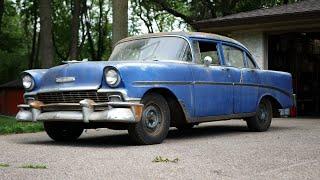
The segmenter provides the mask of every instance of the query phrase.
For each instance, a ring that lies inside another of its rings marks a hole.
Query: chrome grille
[[[37,100],[41,101],[46,104],[55,103],[79,103],[81,100],[86,99],[90,99],[96,102],[108,102],[108,98],[109,94],[107,93],[98,93],[95,91],[64,91],[62,92],[57,92],[39,93],[37,96]]]

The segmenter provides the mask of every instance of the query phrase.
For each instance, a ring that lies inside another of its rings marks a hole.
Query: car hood
[[[43,75],[41,79],[41,83],[39,89],[41,91],[69,90],[83,90],[98,89],[101,85],[103,78],[103,71],[106,66],[116,66],[119,62],[111,62],[101,61],[95,62],[91,61],[89,62],[85,62],[71,63],[58,66],[51,68]]]

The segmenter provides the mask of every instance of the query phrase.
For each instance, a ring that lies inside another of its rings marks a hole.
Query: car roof
[[[120,43],[128,41],[141,39],[146,38],[154,37],[169,36],[181,36],[187,38],[202,38],[207,39],[218,40],[233,43],[238,45],[246,49],[247,51],[247,48],[241,43],[231,38],[224,36],[216,34],[207,33],[199,32],[161,32],[159,33],[152,33],[141,35],[136,36],[128,37],[119,41],[118,43]]]

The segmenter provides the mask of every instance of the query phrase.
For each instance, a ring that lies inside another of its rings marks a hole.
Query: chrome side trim
[[[136,81],[132,83],[135,85],[187,85],[191,84],[200,85],[217,85],[236,86],[247,86],[258,87],[276,90],[290,97],[292,97],[292,94],[289,92],[280,88],[274,86],[266,85],[251,83],[243,83],[225,82],[219,82],[201,81],[193,81],[195,82],[189,81]]]
[[[136,81],[132,83],[135,85],[164,85],[162,84],[169,85],[186,85],[193,84],[193,82],[191,81]]]
[[[56,79],[56,83],[66,83],[75,81],[75,77],[57,77]]]

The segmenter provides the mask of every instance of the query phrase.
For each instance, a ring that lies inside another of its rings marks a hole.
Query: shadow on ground
[[[54,146],[64,146],[87,147],[115,147],[136,146],[131,141],[126,131],[122,131],[125,133],[121,134],[100,136],[83,137],[74,142],[70,143],[65,143],[55,142],[50,139],[42,140],[26,140],[25,138],[16,143],[24,144]],[[246,126],[211,125],[212,126],[202,126],[187,130],[183,131],[179,131],[175,128],[170,130],[167,139],[168,141],[173,140],[177,141],[181,140],[192,139],[200,139],[210,137],[222,137],[236,135],[244,135],[250,133],[258,133],[256,132],[250,132]],[[275,131],[280,131],[293,129],[286,127],[278,127],[272,126],[266,133],[271,133]]]

